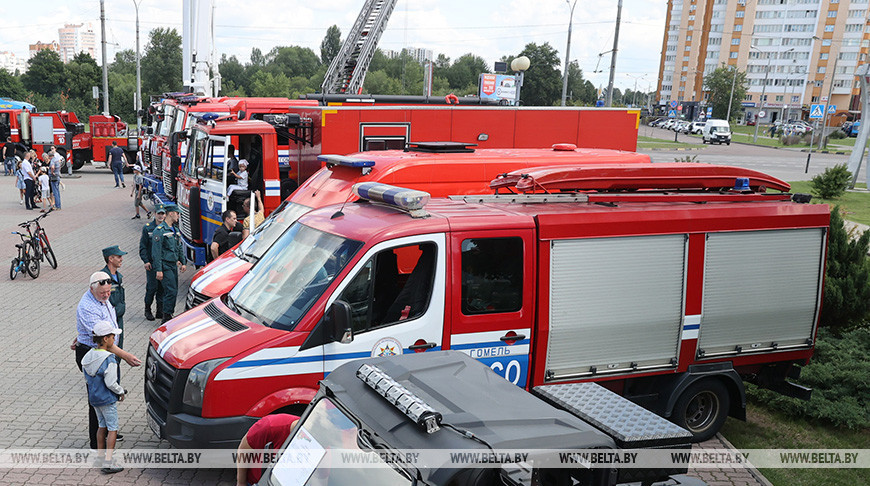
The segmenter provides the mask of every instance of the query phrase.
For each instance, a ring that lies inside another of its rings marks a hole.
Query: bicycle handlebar
[[[18,226],[22,227],[26,227],[30,225],[31,224],[38,223],[39,220],[44,218],[55,209],[52,207],[48,211],[33,219],[28,221],[23,222],[18,224]]]

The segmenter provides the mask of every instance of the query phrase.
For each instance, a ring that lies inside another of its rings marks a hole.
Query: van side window
[[[521,238],[477,238],[463,240],[461,246],[461,293],[462,312],[466,315],[472,315],[511,312],[519,311],[522,306],[523,256],[523,243]]]
[[[416,318],[424,314],[428,306],[432,292],[437,256],[437,248],[434,242],[397,247],[379,252],[366,263],[338,298],[348,303],[351,307],[351,322],[354,333],[364,332],[368,330]]]

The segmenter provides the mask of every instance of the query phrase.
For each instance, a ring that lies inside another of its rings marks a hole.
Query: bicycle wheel
[[[14,258],[12,261],[10,269],[10,279],[13,280],[17,277],[18,272],[18,268],[19,262],[18,258]]]
[[[57,261],[54,253],[51,247],[47,237],[44,231],[40,231],[39,240],[42,252],[48,262],[53,269],[57,269]]]
[[[27,273],[34,279],[38,278],[40,270],[40,262],[39,258],[34,257],[35,252],[38,251],[36,245],[32,242],[30,242],[28,250],[28,260],[25,265]]]

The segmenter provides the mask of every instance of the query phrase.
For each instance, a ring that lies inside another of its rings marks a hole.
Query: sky
[[[430,49],[436,54],[443,53],[453,60],[469,52],[484,58],[490,65],[504,55],[519,53],[527,43],[550,43],[558,52],[562,65],[564,60],[570,10],[567,0],[398,0],[379,44],[381,49],[401,50],[404,46]],[[364,4],[364,0],[320,0],[301,2],[293,0],[215,0],[216,47],[219,54],[236,55],[243,63],[248,61],[252,47],[258,47],[265,53],[275,46],[298,45],[310,48],[319,55],[319,47],[329,25],[339,25],[343,40]],[[100,63],[100,2],[96,0],[40,0],[36,2],[5,0],[0,5],[0,51],[13,51],[18,57],[28,58],[28,44],[58,40],[57,29],[68,23],[74,24],[92,22],[97,35],[96,58]],[[615,86],[621,89],[655,90],[667,4],[665,0],[624,0],[616,65]],[[617,11],[617,0],[589,1],[575,0],[570,57],[578,62],[586,77],[598,87],[607,86]],[[109,0],[105,2],[108,58],[111,62],[116,51],[135,48],[135,0]],[[144,51],[148,31],[158,27],[175,27],[181,34],[182,0],[139,0],[140,42]]]

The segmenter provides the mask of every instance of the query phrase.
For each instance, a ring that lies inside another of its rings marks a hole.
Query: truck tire
[[[682,394],[674,406],[671,421],[692,433],[694,442],[702,442],[711,438],[717,433],[726,420],[730,407],[730,396],[726,387],[717,379],[703,379],[689,386]]]
[[[80,169],[92,158],[90,150],[73,150],[73,170],[75,171]],[[62,172],[66,172],[66,162],[63,167]]]

